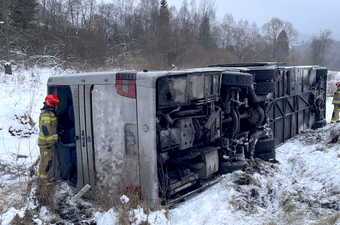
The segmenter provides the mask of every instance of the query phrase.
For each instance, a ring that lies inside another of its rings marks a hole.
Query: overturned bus
[[[228,173],[247,167],[247,159],[258,158],[268,161],[275,158],[275,147],[305,129],[321,127],[325,125],[325,105],[327,74],[327,68],[320,66],[306,66],[292,67],[275,63],[241,63],[213,65],[209,67],[169,71],[123,71],[68,74],[53,76],[48,79],[48,94],[56,94],[61,100],[56,112],[59,125],[60,138],[57,146],[61,168],[58,174],[61,179],[71,181],[78,191],[88,183],[91,187],[90,193],[94,195],[106,195],[121,193],[125,190],[134,190],[150,208],[160,203],[170,205],[192,193],[202,189],[219,180],[220,174]]]

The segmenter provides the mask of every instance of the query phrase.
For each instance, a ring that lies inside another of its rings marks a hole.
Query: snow
[[[126,215],[131,224],[142,224],[146,222],[153,225],[163,225],[174,224],[178,225],[229,224],[340,224],[340,153],[339,142],[331,143],[332,137],[336,134],[340,135],[340,124],[328,124],[324,128],[304,131],[280,146],[276,149],[277,163],[256,160],[252,161],[246,170],[223,175],[221,181],[201,193],[190,198],[171,209],[162,208],[154,211],[149,211],[141,206],[129,210]],[[0,172],[0,221],[2,225],[12,224],[14,217],[24,218],[26,209],[33,211],[32,221],[38,224],[52,223],[53,218],[55,222],[63,221],[67,224],[73,224],[70,220],[61,218],[48,207],[38,205],[34,197],[34,188],[30,191],[28,184],[34,179],[30,177],[28,169],[37,159],[39,155],[39,150],[37,146],[38,128],[36,123],[33,129],[29,124],[31,116],[32,121],[37,122],[42,104],[46,94],[46,81],[49,76],[66,72],[57,69],[43,68],[30,68],[24,69],[13,65],[13,75],[0,74]],[[92,212],[89,217],[82,217],[83,221],[91,222],[95,221],[97,225],[119,224],[123,209],[115,207],[104,209],[84,200],[79,200]],[[57,195],[56,199],[62,199],[62,196],[69,196],[73,189],[63,182]],[[327,97],[326,121],[330,122],[332,110],[331,97]],[[130,199],[126,196],[121,196],[121,201],[123,208],[129,204]],[[340,72],[333,72],[333,79],[328,82],[333,84],[336,80],[340,80]],[[71,203],[62,203],[70,208],[78,206]],[[9,130],[13,133],[22,135],[26,137],[12,136]]]
[[[97,212],[94,215],[94,217],[97,222],[97,224],[118,224],[118,215],[114,210],[112,207],[111,209],[107,210],[109,211],[103,213]]]

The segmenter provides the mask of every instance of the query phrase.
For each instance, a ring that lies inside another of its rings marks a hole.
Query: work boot
[[[56,179],[54,178],[48,178],[47,181],[47,186],[51,185],[56,182]]]
[[[47,186],[48,182],[47,179],[37,179],[37,185],[36,192],[35,194],[38,201],[38,203],[43,204],[41,205],[46,205],[47,201],[48,191],[49,188]]]

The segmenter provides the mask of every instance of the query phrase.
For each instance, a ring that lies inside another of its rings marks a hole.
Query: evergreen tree
[[[278,37],[284,29],[287,37],[288,46],[290,44],[294,44],[296,40],[298,35],[297,31],[293,28],[293,26],[290,22],[286,22],[278,18],[273,17],[270,21],[266,23],[262,26],[262,30],[264,35],[265,40],[266,40],[268,45],[267,46],[268,48],[266,52],[266,58],[270,59],[271,58],[275,60],[276,60],[275,53],[277,47]]]
[[[160,15],[159,24],[160,28],[162,28],[169,29],[170,25],[170,13],[168,9],[168,5],[166,0],[161,0]]]
[[[200,24],[199,31],[199,41],[203,47],[208,48],[214,48],[214,42],[211,33],[210,21],[209,16],[205,13],[202,18],[202,20]]]
[[[10,5],[9,8],[9,17],[11,25],[15,27],[23,29],[27,29],[30,23],[35,20],[35,16],[37,12],[36,8],[38,4],[36,0],[12,0]]]
[[[171,63],[172,59],[174,53],[171,44],[171,40],[172,34],[170,20],[170,13],[168,7],[167,1],[165,0],[161,0],[161,3],[159,17],[159,28],[157,32],[158,48],[159,53],[163,56],[165,61],[166,65],[170,66],[172,62]]]
[[[278,36],[277,41],[275,44],[273,55],[273,57],[276,61],[281,62],[287,62],[289,55],[289,44],[287,34],[285,30],[282,30]]]

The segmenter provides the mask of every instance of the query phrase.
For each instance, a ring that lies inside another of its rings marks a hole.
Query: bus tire
[[[250,87],[253,83],[253,77],[252,75],[247,73],[229,72],[225,72],[223,73],[222,74],[222,85],[234,86],[239,87]]]
[[[255,83],[257,81],[265,81],[274,80],[276,76],[276,69],[265,69],[261,70],[251,70],[247,72],[251,74],[254,76]]]
[[[256,83],[255,86],[255,93],[258,95],[267,95],[267,94],[275,92],[275,82],[259,82],[261,83]]]

